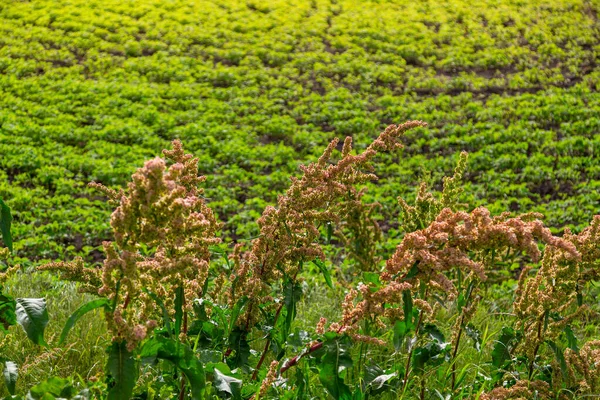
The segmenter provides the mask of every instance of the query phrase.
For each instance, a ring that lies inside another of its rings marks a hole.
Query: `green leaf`
[[[18,298],[16,301],[16,317],[17,321],[24,329],[28,337],[33,343],[44,346],[47,346],[43,337],[45,328],[49,321],[49,319],[46,307],[46,302],[44,298]]]
[[[479,352],[481,351],[481,332],[472,324],[470,323],[465,326],[465,332],[467,336],[468,337],[473,340],[475,349]]]
[[[408,329],[405,321],[397,321],[394,326],[393,335],[394,333],[393,339],[393,343],[396,350],[396,351],[400,351],[405,338],[409,331],[409,329]]]
[[[387,374],[377,365],[373,365],[371,366],[365,366],[365,380],[367,392],[368,394],[377,395],[382,393],[387,390],[391,389],[389,382],[393,380],[397,376],[397,372]]]
[[[2,199],[0,199],[0,230],[4,244],[12,253],[13,249],[13,244],[11,232],[11,227],[12,217],[10,208],[6,205]]]
[[[11,395],[15,395],[16,384],[18,377],[18,369],[17,364],[11,361],[6,361],[4,364],[3,375],[5,384],[8,390]]]
[[[405,277],[405,279],[411,279],[415,277],[419,272],[418,264],[420,263],[418,259],[413,265]]]
[[[402,295],[403,297],[403,306],[404,316],[406,324],[407,329],[411,330],[414,328],[413,317],[413,304],[411,292],[409,290],[405,290]]]
[[[288,281],[284,288],[284,303],[286,311],[285,323],[282,331],[283,337],[287,338],[293,321],[296,315],[296,304],[301,300],[302,296],[302,287],[296,282],[292,281]]]
[[[0,291],[0,331],[7,332],[9,327],[17,323],[16,312],[16,301],[12,297],[4,295]]]
[[[333,340],[325,345],[326,352],[320,361],[319,370],[319,378],[322,384],[333,398],[337,400],[352,400],[352,395],[350,388],[344,382],[339,373],[352,366],[352,360],[350,356],[338,340]]]
[[[577,339],[570,325],[567,325],[564,329],[565,334],[567,339],[568,347],[575,352],[578,353],[579,351],[577,343]]]
[[[492,365],[497,368],[503,368],[505,361],[512,359],[511,358],[511,352],[513,344],[517,340],[517,336],[515,332],[512,328],[508,327],[503,327],[500,337],[496,342],[493,349],[492,354]]]
[[[380,275],[379,273],[369,272],[364,272],[363,275],[363,279],[365,282],[373,284],[375,288],[379,288],[381,285],[380,279]]]
[[[223,352],[215,350],[199,350],[201,351],[197,351],[198,357],[200,362],[204,364],[213,363],[218,363],[222,361],[223,359]]]
[[[38,384],[31,388],[28,394],[28,399],[42,400],[61,399],[71,399],[78,393],[69,380],[57,377],[52,377]]]
[[[165,337],[154,337],[146,342],[140,351],[140,357],[145,358],[156,358],[169,361],[184,373],[191,388],[193,400],[200,400],[204,398],[205,380],[205,373],[202,363],[196,358],[192,349],[187,345]]]
[[[213,372],[214,374],[214,379],[213,384],[218,393],[219,397],[232,399],[237,400],[242,400],[241,392],[242,384],[242,380],[226,374],[221,372],[218,368],[215,368]]]
[[[414,350],[413,355],[411,360],[411,364],[416,373],[421,374],[423,373],[426,364],[431,364],[435,366],[441,364],[447,357],[447,351],[448,347],[444,346],[443,348],[438,342],[431,342],[423,347],[419,347]]]
[[[250,354],[250,347],[246,339],[246,333],[242,331],[237,327],[231,334],[228,341],[229,346],[235,353],[233,358],[227,360],[228,364],[233,368],[240,368],[247,369],[248,362]]]
[[[568,379],[568,369],[565,358],[564,357],[564,353],[562,349],[555,343],[552,341],[548,340],[546,342],[553,351],[555,355],[555,357],[560,367],[563,378],[566,382]]]
[[[465,292],[466,293],[460,293],[458,297],[457,304],[457,306],[458,312],[461,312],[463,307],[465,307],[468,303],[472,293],[475,283],[475,281],[471,281]]]
[[[249,299],[248,297],[244,296],[244,297],[238,300],[235,305],[231,313],[230,317],[228,330],[228,334],[232,333],[238,317],[246,304],[248,303]]]
[[[313,262],[319,269],[323,275],[327,285],[331,288],[333,288],[333,285],[330,273],[325,264],[319,259],[314,259]]]
[[[87,313],[95,309],[103,307],[107,309],[110,305],[110,301],[104,297],[100,299],[93,300],[83,305],[79,308],[70,316],[63,329],[60,337],[58,345],[62,345],[65,341],[68,334],[73,327],[80,318]]]
[[[178,337],[180,333],[183,319],[183,307],[184,293],[183,286],[181,286],[176,289],[175,304],[174,302],[175,310],[175,336]]]
[[[296,394],[295,399],[300,400],[304,400],[306,397],[306,393],[308,385],[308,380],[302,369],[299,366],[296,370],[295,382],[296,384]]]
[[[445,342],[445,336],[437,326],[433,324],[427,324],[422,328],[422,332],[427,335],[433,340],[440,344],[446,343]]]
[[[109,390],[107,400],[127,400],[131,399],[133,391],[138,375],[138,368],[132,352],[128,351],[125,342],[113,342],[109,349],[109,355],[107,363],[107,376],[109,383]]]

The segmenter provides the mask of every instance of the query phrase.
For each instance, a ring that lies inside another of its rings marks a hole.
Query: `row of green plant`
[[[484,206],[468,211],[460,201],[468,154],[461,153],[453,175],[444,179],[441,193],[435,194],[422,182],[412,205],[400,198],[402,240],[385,239],[375,213],[380,204],[368,201],[364,184],[375,179],[380,153],[397,154],[406,131],[427,125],[419,120],[398,125],[389,125],[368,147],[355,151],[349,136],[340,148],[337,140],[332,141],[318,160],[301,168],[303,173],[272,206],[267,206],[257,221],[259,236],[239,242],[232,248],[221,242],[218,222],[199,187],[206,178],[197,175],[199,159],[185,153],[179,140],[160,158],[151,159],[135,172],[125,190],[115,190],[95,182],[89,185],[103,193],[114,208],[110,221],[114,240],[103,242],[105,257],[101,269],[88,265],[81,259],[43,265],[38,269],[57,272],[62,279],[78,282],[80,290],[95,296],[72,314],[53,346],[68,346],[70,329],[86,314],[99,308],[112,338],[108,340],[105,372],[101,379],[83,380],[75,376],[54,376],[28,389],[27,399],[73,398],[142,399],[155,398],[307,399],[328,397],[338,399],[398,398],[411,399],[576,399],[600,393],[600,340],[579,327],[595,317],[600,247],[600,215],[578,234],[568,231],[561,237],[554,236],[536,213],[492,215]],[[13,335],[11,326],[19,323],[35,345],[48,346],[43,334],[48,320],[45,299],[14,298],[3,293],[0,313],[4,335]],[[317,274],[323,287],[342,288],[345,295],[333,320],[320,316],[316,326],[298,326],[299,303]],[[509,289],[504,310],[475,318],[504,281]],[[4,377],[10,400],[24,398],[17,392],[18,364],[4,358]],[[4,257],[11,249],[10,210],[1,202]],[[19,268],[14,266],[1,275],[3,282]],[[516,272],[519,282],[511,287],[510,278]]]
[[[463,0],[440,3],[338,0],[303,2],[271,1],[266,5],[253,1],[138,1],[8,2],[0,4],[0,196],[6,199],[17,221],[18,253],[25,263],[84,255],[87,261],[100,261],[101,241],[110,238],[109,207],[85,184],[94,180],[115,189],[124,184],[137,165],[179,137],[200,160],[200,169],[209,178],[206,194],[210,205],[224,222],[223,231],[233,240],[257,234],[253,222],[267,204],[272,204],[300,163],[314,161],[336,131],[365,143],[390,122],[412,118],[430,121],[430,130],[415,130],[407,139],[402,168],[389,157],[380,175],[388,190],[384,192],[372,184],[371,195],[379,200],[411,195],[411,182],[425,178],[421,168],[432,173],[432,182],[449,172],[456,160],[449,156],[468,149],[473,167],[465,179],[469,187],[467,202],[487,202],[492,212],[530,210],[543,211],[554,230],[566,226],[582,229],[598,201],[598,137],[590,134],[598,128],[598,96],[596,3],[589,1],[484,2],[475,7]],[[381,209],[381,219],[395,220],[395,207]],[[392,237],[398,232],[397,226],[385,227]]]

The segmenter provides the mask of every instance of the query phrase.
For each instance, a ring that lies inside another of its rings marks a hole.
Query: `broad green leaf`
[[[396,351],[400,351],[401,348],[405,338],[409,331],[409,329],[408,329],[405,321],[397,321],[394,326],[393,335],[394,333],[393,339],[393,343],[396,350]]]
[[[227,360],[228,363],[232,369],[239,368],[247,369],[248,362],[250,354],[250,347],[246,338],[246,333],[237,328],[230,334],[228,342],[229,346],[234,352],[234,357]]]
[[[568,347],[572,350],[577,353],[579,352],[578,344],[577,343],[577,339],[570,325],[567,325],[564,330],[567,339]]]
[[[154,337],[146,342],[140,351],[140,357],[148,359],[153,357],[171,362],[171,363],[184,373],[191,388],[193,400],[200,400],[204,398],[205,380],[205,372],[202,364],[196,357],[192,349],[187,345],[176,341],[170,338],[160,337]]]
[[[223,359],[223,352],[215,350],[199,350],[201,351],[197,351],[197,354],[200,362],[204,364],[213,363],[218,363],[222,361]]]
[[[381,285],[380,279],[380,275],[379,273],[369,272],[364,272],[363,274],[363,278],[365,282],[373,284],[375,288],[379,288]]]
[[[107,400],[127,400],[131,399],[134,387],[138,377],[138,367],[132,352],[128,351],[125,342],[113,342],[109,349],[109,354],[107,364],[107,372],[109,383],[109,390]]]
[[[333,225],[331,222],[327,222],[327,243],[329,244],[333,235]]]
[[[352,395],[350,389],[339,375],[344,369],[351,367],[352,363],[351,357],[342,346],[339,340],[334,340],[323,347],[326,351],[325,355],[321,358],[319,366],[319,379],[330,395],[337,400],[352,400]]]
[[[52,377],[40,383],[39,383],[30,389],[27,399],[43,400],[60,399],[71,399],[78,393],[69,380],[57,377]]]
[[[327,285],[331,288],[333,288],[333,284],[332,282],[331,275],[325,264],[319,259],[314,259],[313,262],[319,269],[323,275]]]
[[[3,242],[6,247],[12,252],[13,250],[13,244],[11,232],[11,227],[12,217],[10,208],[6,205],[2,199],[0,199],[0,230]]]
[[[45,328],[49,321],[49,319],[46,307],[46,302],[44,298],[18,298],[16,301],[16,318],[18,323],[22,326],[30,340],[34,343],[43,346],[47,346],[43,337]]]
[[[457,300],[457,304],[458,312],[461,312],[463,307],[465,307],[468,303],[475,285],[475,281],[471,281],[468,286],[464,293],[460,293]]]
[[[437,326],[433,324],[427,324],[423,326],[422,331],[423,334],[426,334],[432,339],[440,344],[445,343],[445,336]]]
[[[16,384],[18,377],[18,369],[17,364],[11,361],[6,361],[4,364],[3,375],[5,384],[8,390],[11,395],[15,395]]]
[[[218,368],[215,368],[213,372],[214,374],[214,379],[213,384],[216,389],[218,393],[219,397],[236,400],[241,400],[241,394],[242,380],[226,374],[221,372]]]
[[[91,311],[102,307],[107,308],[110,306],[110,301],[105,298],[93,300],[83,305],[79,308],[70,316],[65,325],[62,331],[59,341],[58,346],[62,345],[65,341],[68,334],[73,327],[80,318],[87,313]]]
[[[248,297],[244,296],[244,297],[238,300],[235,305],[231,313],[229,323],[228,334],[231,334],[233,331],[237,321],[237,319],[244,307],[248,302],[249,301]]]
[[[411,364],[416,373],[420,374],[424,372],[425,364],[430,364],[436,366],[440,364],[448,358],[447,349],[449,347],[443,346],[436,342],[431,342],[426,345],[415,349],[412,356]]]
[[[413,265],[405,277],[405,279],[411,279],[415,277],[419,272],[419,270],[418,266],[420,262],[417,260]]]
[[[397,372],[389,374],[385,373],[382,368],[377,365],[366,365],[365,368],[365,381],[368,393],[375,395],[383,393],[386,389],[390,389],[392,387],[388,384],[397,376]]]
[[[295,399],[302,400],[306,398],[306,393],[308,385],[308,380],[301,367],[297,367],[295,376],[296,390],[296,394]]]
[[[7,332],[9,327],[17,323],[16,310],[16,301],[11,297],[5,295],[0,292],[0,331]]]
[[[352,400],[365,400],[366,398],[360,385],[356,385],[354,392],[352,394]]]
[[[517,338],[516,332],[512,328],[508,327],[503,327],[500,337],[496,342],[493,349],[492,354],[492,365],[497,368],[502,368],[505,362],[506,361],[511,359],[511,353],[512,347]]]

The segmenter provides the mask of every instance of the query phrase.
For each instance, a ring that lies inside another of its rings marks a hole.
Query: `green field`
[[[598,161],[600,116],[599,73],[597,66],[599,29],[594,2],[560,1],[431,2],[281,1],[260,2],[86,1],[35,1],[3,1],[0,7],[0,194],[14,210],[18,253],[32,261],[85,255],[90,261],[98,259],[96,248],[110,236],[107,223],[109,212],[102,199],[84,187],[90,180],[120,188],[143,159],[155,156],[176,137],[201,159],[200,172],[208,176],[206,196],[224,224],[224,235],[236,239],[250,236],[257,231],[251,224],[285,187],[300,163],[314,159],[332,138],[350,135],[360,147],[387,125],[415,118],[429,122],[430,128],[410,133],[403,153],[387,161],[380,171],[381,183],[369,191],[383,205],[382,218],[394,220],[395,196],[414,195],[412,187],[429,171],[434,182],[451,170],[461,149],[470,152],[467,199],[472,207],[486,203],[495,211],[541,211],[550,227],[581,227],[598,208],[600,173]]]
[[[387,125],[420,119],[429,125],[405,132],[402,150],[380,154],[374,166],[379,179],[368,183],[364,201],[380,203],[372,215],[386,239],[376,244],[380,258],[369,273],[379,272],[407,232],[407,219],[396,199],[400,196],[413,204],[421,180],[436,192],[442,192],[442,177],[452,175],[462,150],[470,153],[456,204],[467,204],[465,211],[484,205],[494,214],[540,212],[552,233],[561,237],[566,227],[579,234],[600,210],[600,0],[457,0],[443,1],[357,0],[126,0],[0,0],[0,197],[13,212],[14,254],[7,264],[21,264],[23,270],[5,284],[12,297],[45,297],[50,305],[49,350],[27,342],[24,332],[0,337],[0,356],[24,365],[18,386],[20,395],[49,376],[74,377],[87,384],[94,375],[102,383],[110,335],[98,314],[88,315],[74,329],[68,349],[55,344],[69,313],[95,296],[77,294],[74,284],[61,282],[56,274],[35,272],[33,268],[51,261],[68,261],[81,255],[89,267],[100,268],[105,258],[102,242],[113,239],[107,196],[86,185],[93,180],[115,190],[126,187],[135,171],[178,139],[199,161],[198,172],[205,177],[203,198],[222,224],[216,230],[228,255],[234,245],[265,235],[255,221],[290,187],[290,177],[302,175],[298,167],[316,161],[331,140],[351,136],[356,152],[362,152]],[[425,379],[382,396],[411,399],[466,399],[494,389],[484,382],[483,366],[509,317],[488,321],[488,313],[509,313],[519,272],[534,258],[518,255],[503,264],[494,284],[481,289],[485,299],[472,320],[490,330],[482,333],[485,351],[462,350],[458,368],[468,367],[471,388],[449,394],[442,378],[430,373],[426,398],[420,391]],[[326,252],[340,284],[328,293],[317,268],[305,274],[304,298],[293,312],[295,329],[313,330],[322,314],[310,307],[319,302],[330,321],[340,319],[343,296],[361,281],[380,286],[329,243]],[[581,342],[600,338],[592,311],[572,325]],[[176,398],[159,388],[142,396],[142,386],[156,385],[156,373],[146,369],[138,381],[137,398]],[[597,310],[596,297],[595,274],[581,276],[590,310]],[[438,323],[448,339],[458,313],[442,308]],[[337,399],[323,379],[306,377],[315,390],[304,398],[325,398],[323,386]],[[248,333],[258,343],[250,363],[256,365],[264,339],[258,333],[264,326]],[[272,287],[287,303],[287,277]],[[348,384],[360,381],[361,360],[353,374],[344,376]],[[291,358],[303,346],[287,344],[285,358]],[[215,278],[224,264],[221,259],[209,277]],[[270,394],[283,397],[283,385]],[[461,273],[448,279],[461,283]],[[384,361],[385,351],[372,356]],[[545,313],[546,324],[556,316]]]

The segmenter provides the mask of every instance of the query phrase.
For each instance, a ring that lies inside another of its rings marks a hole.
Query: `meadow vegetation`
[[[0,225],[4,249],[0,254],[0,353],[4,380],[0,395],[10,399],[192,399],[215,398],[248,399],[577,399],[600,395],[600,336],[597,323],[598,309],[600,169],[599,148],[600,71],[597,67],[599,30],[596,1],[358,1],[354,0],[268,1],[10,1],[0,2]]]

